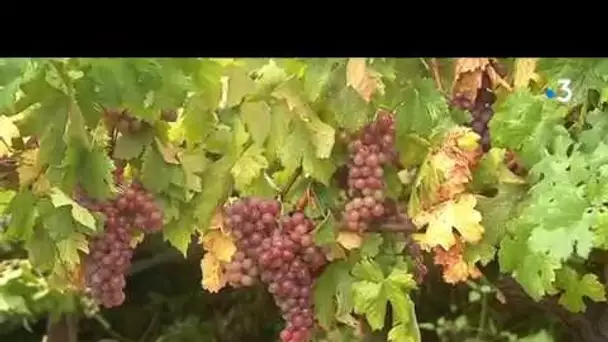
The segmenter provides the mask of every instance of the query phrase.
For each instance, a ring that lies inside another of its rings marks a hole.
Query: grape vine
[[[405,59],[378,58],[286,59],[147,59],[25,58],[0,60],[0,240],[25,251],[33,267],[62,293],[74,293],[95,303],[86,304],[88,316],[129,304],[128,276],[140,240],[156,234],[150,248],[178,250],[185,258],[199,258],[193,250],[201,251],[202,286],[207,292],[259,290],[273,300],[284,321],[279,336],[282,341],[351,340],[369,327],[390,342],[421,341],[415,309],[438,280],[453,285],[481,279],[493,284],[501,277],[509,277],[533,303],[548,298],[580,319],[591,302],[595,305],[606,300],[599,269],[581,261],[607,249],[605,204],[607,131],[605,64],[598,60],[560,59],[433,58]],[[572,103],[562,103],[546,96],[546,89],[564,89],[563,79],[571,80]]]

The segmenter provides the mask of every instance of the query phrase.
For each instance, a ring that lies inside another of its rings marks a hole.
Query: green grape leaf
[[[38,216],[38,215],[35,205],[36,199],[31,191],[26,190],[18,193],[14,196],[9,206],[9,210],[11,214],[11,220],[6,232],[7,236],[19,240],[29,240],[33,233],[34,225]]]
[[[28,251],[28,257],[32,264],[34,266],[42,270],[47,271],[52,269],[55,263],[55,259],[56,255],[55,250],[55,241],[53,241],[46,230],[38,226],[34,231],[32,238],[25,244]]]
[[[440,121],[450,116],[446,100],[443,96],[436,88],[432,79],[415,79],[412,84],[403,90],[403,95],[404,103],[396,109],[396,121],[397,141],[401,141],[411,134],[415,134],[424,137],[429,136]],[[402,144],[396,148],[400,151],[404,151],[409,147]]]
[[[305,70],[303,78],[303,90],[310,102],[315,102],[325,89],[330,81],[333,70],[338,60],[333,58],[309,58],[304,60],[305,66]],[[359,100],[361,100],[359,96]]]
[[[75,220],[84,226],[92,230],[96,230],[96,221],[94,216],[86,209],[76,202],[74,201],[58,188],[52,188],[51,191],[50,198],[53,205],[58,208],[64,206],[71,206],[71,210],[72,216]]]
[[[387,281],[405,290],[410,290],[416,288],[416,283],[412,275],[406,271],[400,268],[393,268],[393,269],[387,278]]]
[[[163,235],[166,241],[170,243],[182,253],[185,258],[187,255],[187,250],[189,245],[191,241],[191,237],[194,232],[196,228],[195,223],[190,216],[181,215],[179,219],[172,221],[164,226],[163,231]]]
[[[354,265],[352,272],[353,276],[359,279],[374,282],[381,282],[385,278],[382,270],[379,264],[375,261],[371,259],[364,259]]]
[[[372,258],[376,256],[380,251],[380,247],[383,243],[383,239],[381,235],[377,233],[371,233],[365,235],[363,239],[363,244],[361,247],[361,256],[366,257]]]
[[[70,267],[74,267],[80,263],[80,252],[89,253],[88,242],[87,237],[83,234],[77,233],[73,233],[70,237],[57,242],[56,245],[58,256],[62,263]]]
[[[241,115],[247,127],[248,132],[250,133],[254,142],[260,146],[264,144],[271,131],[271,127],[270,108],[263,102],[256,102],[246,101],[240,106]]]
[[[100,199],[108,199],[112,194],[114,181],[112,172],[114,168],[112,161],[105,151],[100,147],[95,147],[87,152],[85,155],[80,169],[78,175],[79,182],[90,197]]]
[[[162,155],[158,150],[156,145],[150,145],[144,153],[141,174],[141,181],[145,188],[154,192],[159,193],[167,189],[171,181],[171,177],[172,173],[170,168],[169,168]]]
[[[565,290],[559,299],[559,303],[564,306],[569,310],[573,312],[582,312],[587,308],[582,298],[586,296],[595,302],[606,301],[606,296],[605,289],[602,283],[600,283],[597,276],[589,273],[585,275],[581,278],[576,271],[566,266],[557,273],[557,286]]]
[[[240,190],[245,188],[251,184],[255,178],[259,176],[269,165],[267,160],[263,155],[264,150],[259,145],[251,145],[237,161],[231,169],[231,173],[234,178],[236,188]]]
[[[293,83],[287,83],[276,89],[273,95],[277,99],[285,101],[289,109],[295,113],[305,125],[309,132],[310,140],[315,148],[315,154],[317,158],[324,159],[329,158],[335,142],[335,129],[323,122],[306,102],[295,92]]]
[[[368,281],[360,281],[354,283],[352,287],[354,298],[354,308],[356,313],[360,314],[364,314],[372,330],[378,330],[383,327],[386,314],[387,297],[381,283],[376,283]]]
[[[211,104],[205,96],[193,96],[187,100],[183,114],[183,118],[178,129],[178,130],[182,130],[185,138],[188,142],[193,144],[205,141],[211,135],[215,128],[216,119],[213,110],[216,107],[217,103]]]
[[[343,261],[336,261],[327,266],[323,272],[315,281],[313,289],[315,316],[322,327],[328,329],[331,325],[334,316],[336,312],[336,292],[339,285],[348,274],[349,272],[349,268],[347,263]]]
[[[307,149],[305,153],[302,161],[302,165],[304,172],[320,182],[325,185],[329,187],[330,180],[333,174],[337,169],[337,165],[330,159],[320,159],[315,156],[310,149]]]
[[[329,216],[319,224],[314,233],[315,233],[314,237],[316,245],[326,245],[330,244],[335,243],[337,238],[338,232],[335,220],[333,216]]]
[[[203,180],[202,191],[194,200],[196,204],[196,218],[199,225],[202,229],[207,229],[217,206],[224,202],[230,193],[232,189],[233,180],[230,171],[234,164],[234,160],[232,156],[226,156],[209,166],[202,177]]]
[[[236,66],[232,66],[227,69],[225,75],[229,77],[228,81],[226,106],[231,107],[239,105],[245,96],[255,91],[255,83],[249,76],[246,69],[242,67]]]
[[[149,130],[143,130],[135,134],[122,135],[117,139],[116,144],[113,155],[115,159],[120,159],[129,160],[137,157],[141,155],[145,147],[151,143],[153,138],[153,132]]]
[[[528,168],[541,160],[548,145],[558,135],[567,134],[562,126],[558,125],[566,116],[567,110],[556,101],[547,100],[545,96],[532,94],[526,89],[521,89],[507,97],[505,101],[498,103],[495,113],[489,125],[493,146],[507,148],[517,152],[523,163]]]

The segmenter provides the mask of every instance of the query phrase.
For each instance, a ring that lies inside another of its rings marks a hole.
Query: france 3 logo
[[[556,82],[558,83],[557,91],[549,88],[545,91],[546,96],[550,99],[554,99],[562,103],[566,103],[570,101],[573,95],[573,93],[570,87],[571,83],[571,79],[560,79]]]

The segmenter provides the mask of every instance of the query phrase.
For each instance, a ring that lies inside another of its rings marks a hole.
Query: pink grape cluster
[[[314,323],[313,305],[311,295],[314,276],[318,274],[327,261],[322,250],[314,244],[313,234],[314,223],[301,212],[296,212],[280,219],[280,204],[276,201],[250,197],[239,200],[228,207],[226,223],[236,240],[237,250],[231,263],[226,266],[230,283],[237,284],[237,287],[254,285],[259,279],[268,287],[287,324],[280,335],[282,342],[303,342],[309,340]]]
[[[97,202],[81,199],[80,202],[87,206],[90,210],[102,213],[105,218],[104,229],[103,233],[93,238],[89,243],[89,253],[85,261],[85,281],[91,292],[92,298],[107,308],[119,306],[125,301],[124,289],[126,284],[125,275],[130,266],[134,250],[131,244],[133,232],[138,229],[146,233],[152,233],[160,231],[163,226],[163,213],[161,209],[155,202],[153,195],[142,187],[139,183],[133,182],[115,199],[104,202]],[[115,173],[115,180],[120,181],[123,174],[119,171]]]
[[[362,128],[352,137],[349,146],[350,159],[348,165],[348,192],[350,199],[346,205],[343,215],[345,219],[345,228],[350,231],[359,232],[365,231],[370,223],[383,217],[386,211],[385,204],[385,198],[384,166],[395,160],[396,152],[394,148],[395,136],[395,125],[393,117],[390,113],[381,112],[376,120]]]

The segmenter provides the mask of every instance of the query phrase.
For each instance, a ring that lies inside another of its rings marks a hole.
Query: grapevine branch
[[[430,61],[430,65],[432,73],[433,78],[439,91],[442,93],[444,92],[440,76],[438,63],[436,58],[431,58]]]
[[[286,195],[291,189],[297,180],[300,176],[303,170],[301,165],[294,172],[289,179],[287,183],[284,188],[279,195],[279,199],[283,199]]]

